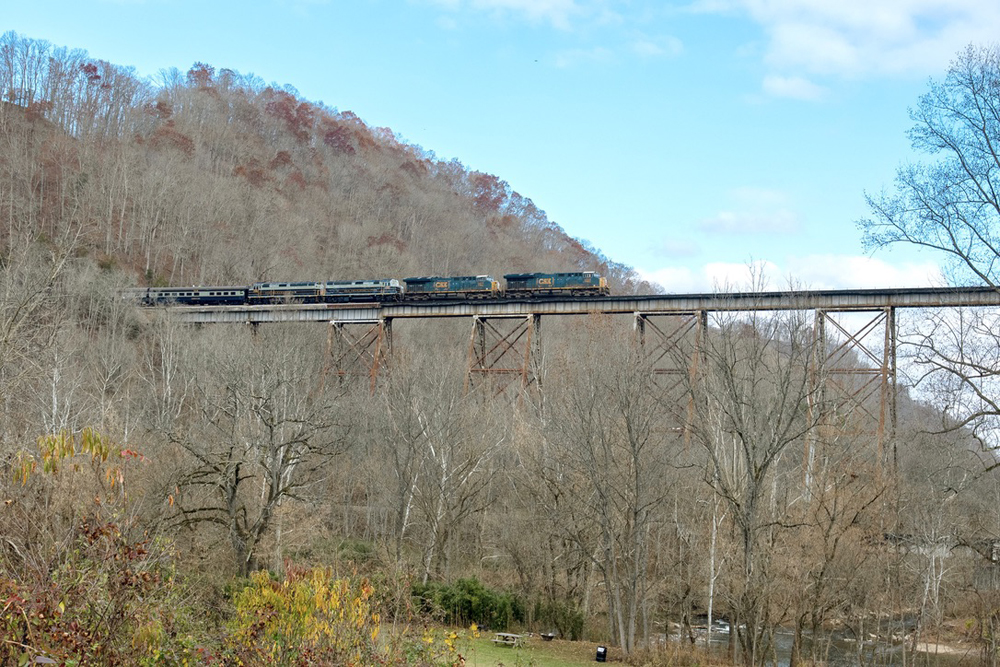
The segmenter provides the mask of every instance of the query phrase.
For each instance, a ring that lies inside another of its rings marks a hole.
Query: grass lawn
[[[480,638],[471,640],[471,645],[467,645],[462,653],[468,667],[494,667],[502,665],[506,667],[522,666],[527,667],[571,667],[595,664],[596,644],[581,641],[575,642],[560,640],[545,641],[537,636],[528,638],[523,648],[515,648],[493,645],[491,634],[485,633]],[[613,661],[610,648],[608,660]]]

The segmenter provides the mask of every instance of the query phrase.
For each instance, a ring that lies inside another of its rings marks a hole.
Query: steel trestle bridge
[[[920,308],[1000,306],[1000,291],[989,287],[960,287],[956,288],[909,288],[842,290],[818,290],[592,297],[552,297],[514,300],[504,299],[488,299],[410,302],[252,305],[248,306],[173,306],[169,308],[171,319],[185,323],[241,323],[254,324],[274,322],[368,322],[401,318],[474,317],[500,317],[589,314],[668,313],[767,310],[806,310],[857,311],[890,308]]]
[[[896,395],[897,309],[927,309],[1000,306],[1000,290],[988,287],[953,287],[840,290],[818,290],[586,297],[563,296],[525,299],[496,299],[234,306],[173,306],[143,309],[164,314],[173,321],[192,324],[231,323],[321,322],[330,324],[324,374],[367,377],[374,393],[378,374],[390,364],[393,321],[424,318],[470,318],[472,322],[465,386],[467,391],[484,386],[498,394],[513,386],[524,392],[541,388],[541,316],[604,314],[633,315],[636,331],[650,369],[667,395],[682,384],[683,376],[697,372],[697,344],[708,327],[709,312],[788,311],[813,311],[816,352],[809,370],[824,392],[837,392],[850,412],[843,422],[855,425],[855,435],[871,436],[876,443],[880,462],[895,462],[895,444],[890,457],[886,444],[893,440],[896,424]],[[688,368],[677,368],[677,359],[690,354]]]

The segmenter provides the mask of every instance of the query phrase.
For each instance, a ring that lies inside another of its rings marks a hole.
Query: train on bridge
[[[300,303],[311,304],[322,303],[397,302],[470,299],[529,299],[554,296],[595,297],[610,294],[606,279],[593,271],[560,273],[513,273],[504,275],[504,284],[488,275],[445,277],[418,277],[399,279],[310,282],[259,282],[246,286],[208,287],[151,287],[126,290],[125,297],[143,306],[185,305],[210,306],[272,305]]]

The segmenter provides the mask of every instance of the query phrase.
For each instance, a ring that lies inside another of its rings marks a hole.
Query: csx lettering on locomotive
[[[436,276],[407,278],[402,281],[395,279],[311,282],[258,282],[248,286],[198,287],[152,287],[127,290],[124,296],[143,306],[176,305],[260,305],[294,303],[400,302],[457,299],[491,299],[532,298],[561,295],[572,296],[598,296],[610,294],[606,279],[594,271],[561,273],[520,273],[504,275],[505,286],[489,275],[445,277]]]

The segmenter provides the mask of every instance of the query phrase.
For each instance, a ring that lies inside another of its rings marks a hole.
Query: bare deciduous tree
[[[451,576],[451,560],[467,520],[481,511],[489,504],[492,491],[493,461],[508,439],[506,425],[496,419],[492,407],[474,395],[463,396],[458,376],[437,364],[423,363],[416,366],[397,365],[380,400],[376,401],[375,428],[372,433],[381,459],[389,464],[382,472],[391,472],[393,478],[387,489],[393,520],[392,538],[396,559],[401,558],[406,543],[418,545],[421,553],[421,577],[425,583],[433,575],[446,578]]]
[[[868,247],[881,248],[901,243],[926,248],[941,254],[947,261],[947,276],[954,285],[983,285],[1000,289],[1000,150],[1000,45],[970,46],[958,53],[943,80],[930,82],[929,89],[909,113],[913,124],[909,134],[913,147],[929,160],[899,167],[893,192],[867,196],[872,216],[858,221]],[[951,312],[930,312],[909,336],[909,360],[917,388],[945,410],[940,424],[927,430],[962,436],[970,432],[979,442],[981,457],[977,477],[996,469],[996,452],[1000,443],[1000,361],[996,314],[983,308]],[[927,597],[921,609],[935,608],[943,563],[932,558],[926,571]],[[989,569],[997,567],[993,548],[982,551],[982,567]],[[940,508],[931,507],[923,528],[939,525]],[[996,537],[987,531],[965,542],[993,543]],[[949,536],[925,534],[925,538],[947,543]],[[977,520],[981,527],[995,523],[995,511],[991,517]],[[982,612],[984,618],[996,614],[995,610]],[[987,641],[987,656],[994,645]]]
[[[187,461],[175,480],[181,493],[177,499],[178,519],[181,523],[211,522],[225,530],[239,571],[244,575],[258,567],[260,542],[271,533],[273,519],[283,502],[304,498],[313,475],[346,447],[344,425],[339,420],[335,396],[319,392],[318,340],[308,341],[288,330],[273,329],[252,334],[247,331],[213,331],[188,344],[199,349],[188,360],[187,372],[198,379],[191,412],[170,436],[187,454]]]
[[[698,373],[686,377],[695,415],[691,425],[692,437],[708,455],[707,482],[724,502],[736,527],[738,539],[738,570],[730,584],[728,596],[734,622],[732,630],[742,647],[744,664],[755,665],[765,661],[777,621],[772,595],[775,572],[771,558],[784,508],[784,491],[788,486],[788,466],[778,465],[817,425],[817,417],[807,408],[817,389],[808,372],[813,336],[805,313],[771,313],[753,311],[743,314],[718,314],[712,318],[700,344]]]
[[[962,285],[972,278],[974,282],[990,285],[1000,284],[1000,236],[1000,192],[997,188],[997,179],[1000,174],[1000,153],[996,150],[1000,137],[1000,46],[970,47],[958,54],[943,82],[934,82],[909,114],[914,123],[909,133],[914,148],[934,158],[934,163],[905,165],[897,171],[895,194],[883,193],[866,197],[873,216],[859,221],[866,243],[874,249],[900,243],[912,244],[942,252],[951,262],[955,279]]]
[[[544,462],[543,474],[558,494],[568,494],[568,502],[589,511],[598,539],[592,546],[592,559],[604,578],[612,633],[625,651],[637,649],[639,637],[649,635],[650,593],[651,584],[649,580],[650,534],[670,487],[663,483],[671,454],[661,408],[650,374],[640,365],[635,340],[602,322],[592,323],[591,342],[585,352],[575,351],[572,372],[568,366],[560,370],[567,375],[557,396],[550,398],[552,410],[546,436],[551,448]],[[568,533],[564,537],[572,539],[579,537]]]

